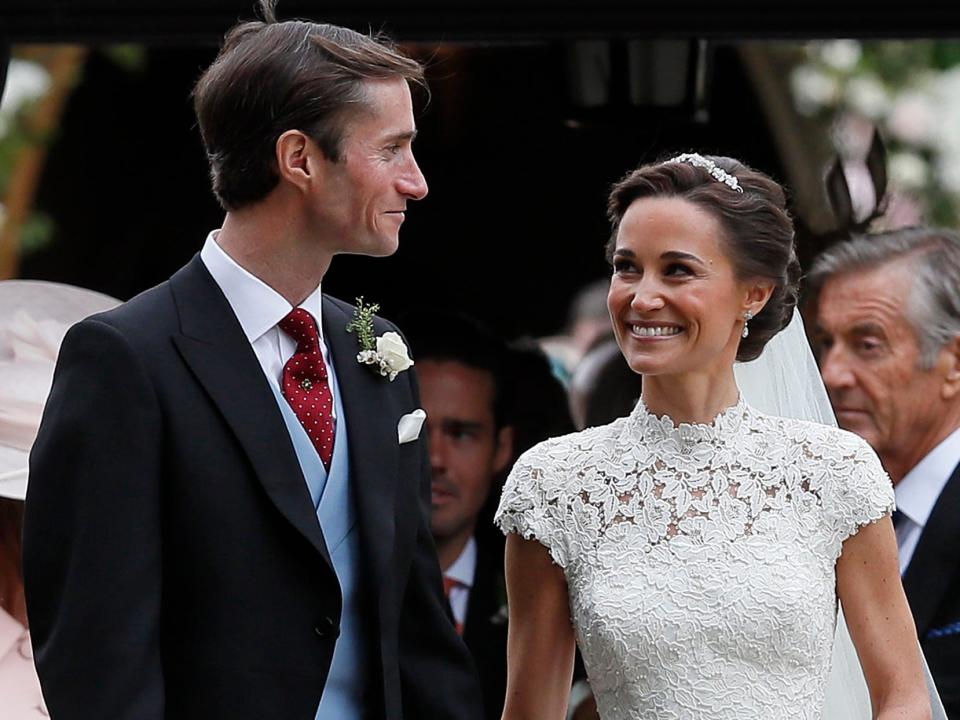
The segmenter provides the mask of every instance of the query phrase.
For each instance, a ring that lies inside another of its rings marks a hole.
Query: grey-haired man
[[[864,437],[875,449],[894,482],[898,510],[894,515],[903,580],[923,649],[949,716],[960,717],[960,235],[948,230],[918,227],[865,236],[832,248],[818,258],[809,277],[816,308],[816,337],[822,374],[841,426]]]

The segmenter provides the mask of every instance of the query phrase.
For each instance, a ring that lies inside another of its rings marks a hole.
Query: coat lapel
[[[307,487],[282,416],[254,352],[228,302],[199,258],[195,256],[191,262],[171,278],[170,282],[180,318],[182,334],[173,338],[176,347],[238,439],[271,501],[290,523],[310,542],[333,572],[333,567]]]
[[[359,347],[356,335],[348,333],[345,328],[351,319],[341,307],[325,296],[322,307],[324,340],[334,363],[348,429],[351,476],[359,513],[361,536],[374,577],[383,579],[391,576],[389,564],[392,557],[395,531],[395,495],[398,478],[398,444],[396,423],[387,386],[390,382],[367,366],[356,362]],[[374,584],[382,592],[385,583],[380,581]]]
[[[926,524],[903,579],[904,588],[913,613],[919,637],[923,638],[929,629],[951,583],[955,578],[960,560],[957,550],[960,544],[960,465],[958,465],[940,495]]]

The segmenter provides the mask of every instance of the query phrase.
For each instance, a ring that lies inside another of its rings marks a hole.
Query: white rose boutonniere
[[[387,332],[378,337],[374,337],[373,326],[373,317],[379,309],[379,304],[365,305],[362,297],[357,299],[357,307],[353,320],[346,326],[347,332],[357,332],[362,351],[356,356],[359,363],[373,366],[381,375],[393,381],[399,373],[405,371],[414,364],[407,347],[397,332]]]
[[[394,375],[407,369],[413,365],[413,361],[409,356],[407,347],[398,333],[394,332],[388,332],[377,338],[376,343],[376,350],[382,360]]]

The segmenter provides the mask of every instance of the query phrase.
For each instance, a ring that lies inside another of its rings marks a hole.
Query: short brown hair
[[[265,20],[240,23],[228,32],[218,56],[200,78],[193,91],[194,107],[209,162],[214,193],[225,210],[235,210],[263,199],[278,183],[275,155],[276,140],[287,130],[299,129],[315,140],[328,159],[340,161],[345,124],[352,114],[365,108],[367,102],[364,81],[399,78],[425,87],[423,65],[399,52],[385,36],[366,35],[338,26],[302,21],[275,21],[272,2],[265,0],[263,7]]]
[[[794,227],[786,208],[786,198],[782,187],[766,175],[732,158],[705,156],[710,162],[738,180],[742,193],[717,180],[704,168],[675,160],[670,160],[643,165],[628,174],[611,189],[608,205],[608,216],[612,224],[612,234],[607,246],[608,261],[612,256],[621,219],[633,202],[641,198],[663,196],[680,197],[701,207],[720,222],[729,249],[729,256],[739,279],[762,278],[774,283],[774,291],[762,311],[750,321],[748,337],[741,340],[737,355],[738,361],[748,361],[759,357],[766,343],[789,323],[796,305],[800,268],[794,247]]]

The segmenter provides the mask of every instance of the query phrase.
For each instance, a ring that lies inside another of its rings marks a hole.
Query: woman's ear
[[[760,313],[769,300],[774,290],[774,285],[767,281],[757,281],[750,284],[745,292],[743,310],[744,312],[748,312],[754,317]]]

